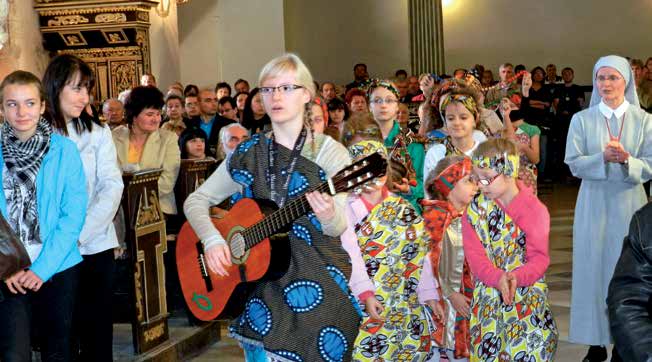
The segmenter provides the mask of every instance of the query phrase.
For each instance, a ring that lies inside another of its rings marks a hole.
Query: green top
[[[529,124],[530,123],[523,122],[518,128],[521,130],[531,138],[536,135],[540,135],[541,133],[540,129],[537,126]]]
[[[407,145],[407,150],[412,160],[412,164],[416,174],[417,186],[410,186],[410,194],[399,194],[411,203],[420,214],[422,209],[418,201],[424,198],[423,183],[423,172],[425,153],[423,145],[419,143],[414,142]],[[400,132],[400,127],[398,122],[394,121],[394,125],[388,136],[384,141],[385,147],[389,149],[394,145],[395,138]]]

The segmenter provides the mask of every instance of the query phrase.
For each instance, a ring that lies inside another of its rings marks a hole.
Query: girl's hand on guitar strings
[[[332,220],[335,216],[335,207],[333,198],[330,195],[316,191],[312,192],[306,194],[306,198],[316,216],[321,223],[326,223]]]
[[[231,266],[231,255],[230,250],[228,245],[224,244],[218,244],[209,248],[205,251],[205,255],[208,266],[211,271],[216,274],[220,276],[228,276],[228,272],[226,271],[226,267]]]

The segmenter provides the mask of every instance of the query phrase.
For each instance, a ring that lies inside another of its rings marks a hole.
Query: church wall
[[[410,63],[408,8],[407,0],[359,0],[355,1],[345,0],[317,1],[285,0],[285,20],[286,50],[298,53],[307,64],[316,80],[320,82],[328,80],[341,84],[345,84],[353,80],[353,66],[357,63],[366,63],[371,77],[391,77],[397,69],[403,68],[409,71]]]
[[[469,0],[452,0],[449,6],[444,6],[444,33],[446,70],[450,73],[457,67],[470,67],[476,63],[480,63],[491,69],[497,79],[498,66],[507,60],[515,65],[522,63],[530,70],[537,65],[544,67],[550,63],[556,64],[560,75],[562,67],[569,66],[574,67],[576,83],[590,85],[593,65],[600,56],[612,54],[642,58],[652,57],[652,49],[649,44],[650,15],[652,11],[652,0],[623,0],[618,2],[585,0],[568,0],[524,1],[498,0],[487,1]]]
[[[202,86],[214,87],[216,82],[224,80],[232,84],[239,78],[247,79],[253,87],[256,83],[259,71],[267,61],[285,52],[285,38],[283,20],[283,0],[194,0],[188,5],[179,6],[179,32],[181,55],[181,76],[184,83],[192,83]]]
[[[41,77],[47,65],[48,57],[42,46],[42,39],[38,22],[38,16],[33,9],[33,5],[31,1],[14,1],[10,2],[9,12],[7,20],[6,28],[9,34],[8,40],[0,51],[0,79],[4,78],[7,74],[19,69],[32,72]]]
[[[174,82],[180,80],[181,76],[180,68],[181,68],[180,56],[179,35],[177,16],[177,8],[176,1],[171,0],[169,14],[163,17],[156,13],[155,7],[150,10],[150,21],[151,23],[149,33],[150,38],[151,66],[152,72],[157,79],[158,86],[164,93],[168,86]]]

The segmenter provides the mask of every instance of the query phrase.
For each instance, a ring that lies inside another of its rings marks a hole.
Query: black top
[[[564,117],[570,117],[575,113],[581,110],[581,107],[579,99],[585,99],[584,92],[580,86],[575,84],[570,85],[572,86],[566,86],[564,85],[558,86],[554,96],[554,98],[559,100],[557,108],[557,115]]]

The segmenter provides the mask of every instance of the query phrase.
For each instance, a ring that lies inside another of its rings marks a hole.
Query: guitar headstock
[[[342,192],[346,192],[361,187],[365,184],[372,182],[377,178],[384,176],[387,170],[387,161],[384,156],[379,153],[374,153],[361,159],[337,173],[331,180],[335,193]]]

